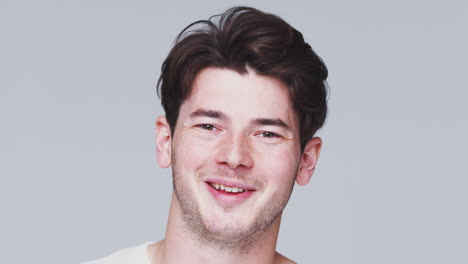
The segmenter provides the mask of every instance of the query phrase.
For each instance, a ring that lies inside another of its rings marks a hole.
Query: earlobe
[[[304,149],[301,159],[300,165],[296,179],[297,184],[302,185],[306,185],[310,180],[314,171],[319,157],[322,144],[322,140],[318,137],[315,137],[308,141]]]
[[[163,116],[159,116],[156,121],[156,141],[157,161],[161,167],[166,168],[171,165],[171,130],[166,118]]]

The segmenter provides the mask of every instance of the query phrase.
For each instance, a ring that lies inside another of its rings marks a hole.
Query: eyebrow
[[[223,112],[216,110],[206,109],[200,108],[190,114],[189,117],[190,118],[205,117],[221,119],[228,119],[228,117]],[[291,129],[288,124],[279,118],[257,118],[253,120],[250,123],[254,125],[275,126],[283,128],[287,130],[291,130]]]
[[[225,114],[223,112],[216,110],[212,110],[204,109],[200,108],[193,112],[189,115],[190,118],[203,117],[208,117],[212,118],[225,119],[227,118]]]
[[[256,125],[264,125],[277,126],[285,129],[290,130],[290,127],[282,120],[278,118],[258,118],[250,122]]]

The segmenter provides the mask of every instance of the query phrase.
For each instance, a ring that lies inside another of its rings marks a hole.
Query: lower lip
[[[252,195],[254,191],[246,191],[238,193],[228,193],[216,190],[216,189],[212,187],[210,183],[206,183],[209,192],[213,195],[215,199],[220,205],[229,206],[233,206],[238,205],[245,201],[246,199]]]

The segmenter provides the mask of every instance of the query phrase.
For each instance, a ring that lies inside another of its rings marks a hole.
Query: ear
[[[300,165],[296,179],[297,184],[302,186],[307,184],[310,180],[314,171],[319,157],[322,144],[322,140],[318,137],[315,137],[308,141],[304,149],[301,159]]]
[[[169,124],[164,116],[159,116],[156,121],[156,142],[157,160],[160,166],[164,168],[168,168],[171,164],[171,130]]]

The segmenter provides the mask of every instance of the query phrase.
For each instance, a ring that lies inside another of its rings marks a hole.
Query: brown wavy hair
[[[327,111],[327,88],[326,79],[329,72],[321,59],[304,40],[302,34],[279,17],[250,7],[234,7],[221,14],[213,16],[206,20],[199,20],[187,26],[178,36],[174,46],[162,65],[160,77],[157,84],[159,96],[173,135],[176,126],[181,104],[190,96],[193,82],[200,71],[207,67],[215,67],[233,70],[241,74],[247,74],[247,67],[255,70],[257,74],[275,78],[285,83],[289,88],[289,93],[299,121],[301,151],[307,142],[325,122]]]

